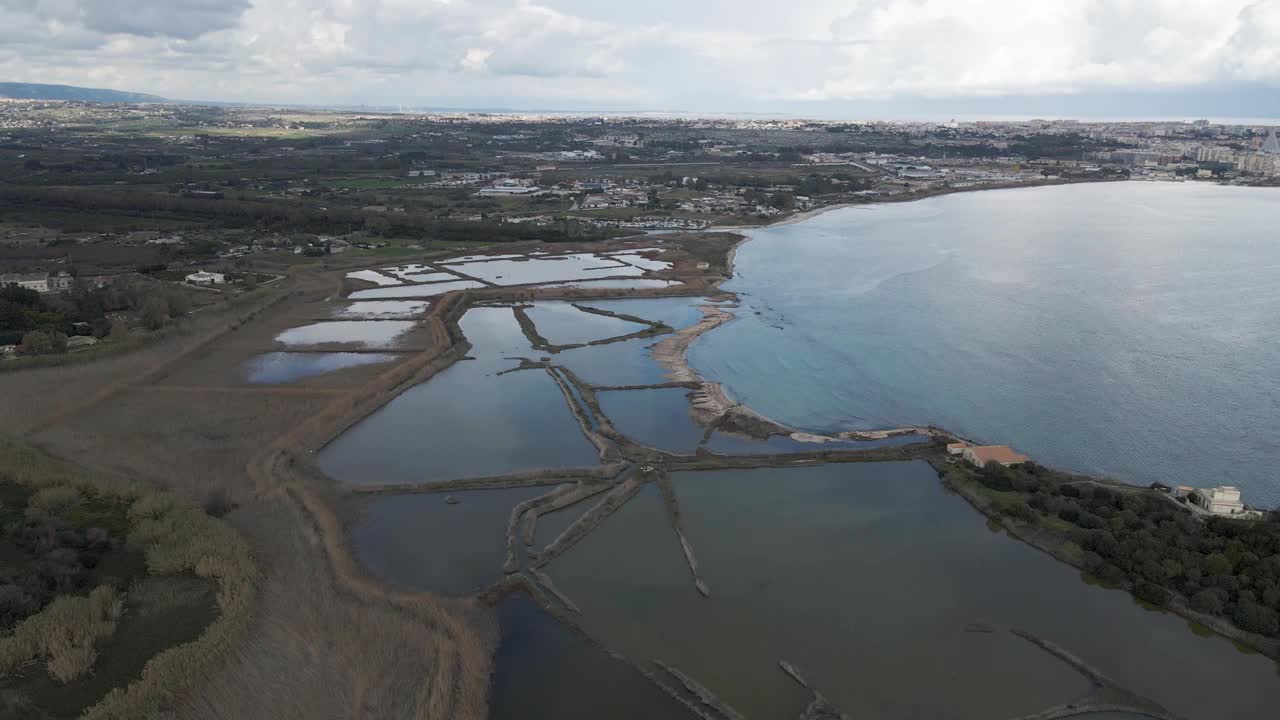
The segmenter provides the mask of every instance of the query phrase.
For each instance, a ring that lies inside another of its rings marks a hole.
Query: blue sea
[[[725,286],[742,297],[737,320],[701,337],[690,350],[692,366],[757,411],[786,424],[818,432],[932,423],[984,442],[1011,444],[1044,464],[1140,484],[1238,485],[1253,506],[1280,506],[1280,191],[1201,184],[1123,182],[963,193],[920,201],[840,209],[797,223],[753,231],[737,252],[736,277]]]

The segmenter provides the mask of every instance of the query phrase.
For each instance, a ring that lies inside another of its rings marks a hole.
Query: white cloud
[[[246,0],[0,0],[0,71],[11,80],[81,83],[109,79],[114,86],[178,97],[300,102],[359,101],[466,102],[468,98],[629,103],[635,107],[748,104],[925,97],[936,98],[1214,87],[1233,84],[1280,84],[1280,0],[796,0],[759,6],[747,0],[658,0],[626,5],[585,0]]]
[[[479,71],[483,70],[488,59],[492,54],[492,50],[481,48],[468,48],[465,52],[461,61],[461,65],[464,69],[472,71]]]

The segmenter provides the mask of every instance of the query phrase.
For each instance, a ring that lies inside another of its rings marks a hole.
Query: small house
[[[966,448],[970,447],[969,443],[963,442],[955,442],[953,443],[948,443],[946,447],[949,455],[962,455]]]

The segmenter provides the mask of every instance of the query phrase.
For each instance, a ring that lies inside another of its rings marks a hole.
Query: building
[[[39,293],[50,293],[49,276],[44,273],[12,273],[8,274],[0,275],[0,287],[15,285],[19,287],[35,291]]]
[[[1214,515],[1224,516],[1253,517],[1255,513],[1246,508],[1241,498],[1240,490],[1233,486],[1220,486],[1212,488],[1202,488],[1194,490],[1189,496],[1190,500],[1203,509]]]
[[[1242,171],[1253,174],[1272,176],[1277,175],[1277,156],[1265,154],[1241,154],[1236,157],[1236,168]]]
[[[947,443],[947,451],[949,455],[962,455],[966,448],[971,446],[967,443],[963,442]]]
[[[70,291],[74,288],[75,282],[75,278],[65,271],[61,271],[55,274],[51,274],[48,279],[49,292],[65,292]]]
[[[990,463],[996,463],[1006,467],[1027,462],[1030,458],[1025,455],[1017,453],[1009,446],[970,446],[962,449],[962,457],[979,468],[984,468]]]
[[[198,285],[215,285],[226,283],[225,275],[220,273],[215,273],[201,270],[186,276],[185,280],[190,283]]]
[[[584,210],[620,207],[625,207],[625,203],[622,199],[603,194],[595,194],[585,197],[580,204],[580,208]]]
[[[542,190],[538,186],[528,185],[515,180],[498,181],[489,187],[481,188],[477,194],[482,195],[503,195],[508,196],[536,194]]]
[[[1280,141],[1277,137],[1275,129],[1273,127],[1270,131],[1262,147],[1262,152],[1270,154],[1280,154]]]

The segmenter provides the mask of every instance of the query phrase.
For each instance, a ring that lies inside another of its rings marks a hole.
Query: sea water
[[[908,203],[874,205],[833,211],[799,223],[752,231],[736,253],[735,278],[725,286],[742,295],[737,320],[701,337],[690,350],[693,366],[753,409],[784,423],[817,432],[933,423],[979,440],[1012,445],[1045,464],[1144,484],[1237,485],[1255,506],[1280,505],[1280,436],[1274,431],[1280,416],[1280,239],[1273,228],[1280,213],[1280,190],[1185,184],[1127,182],[965,193]]]

